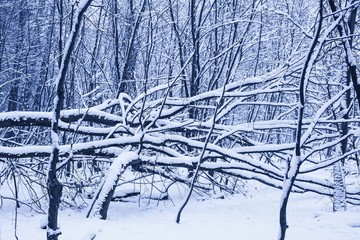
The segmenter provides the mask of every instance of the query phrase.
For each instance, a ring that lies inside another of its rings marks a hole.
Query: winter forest
[[[76,225],[105,226],[120,217],[131,219],[136,214],[159,216],[171,206],[171,229],[181,228],[207,204],[215,204],[212,208],[230,203],[241,208],[241,199],[248,199],[250,207],[273,211],[272,232],[261,239],[297,239],[288,235],[298,219],[290,216],[306,210],[308,206],[319,214],[325,209],[332,214],[334,225],[340,224],[343,215],[354,214],[348,231],[360,235],[360,73],[358,61],[360,52],[360,0],[66,0],[0,0],[0,219],[0,239],[36,239],[31,232],[40,233],[43,239],[51,240],[66,239],[66,221],[72,221],[72,231],[76,233]],[[276,194],[274,207],[256,203],[251,197],[256,188]],[[107,235],[100,229],[82,239],[128,239],[116,234],[125,225],[119,224]],[[296,205],[310,195],[318,209],[306,204],[295,213],[288,209]],[[26,225],[39,216],[44,219],[43,224],[35,223],[35,230]],[[208,238],[170,237],[165,239],[212,239]],[[239,219],[243,210],[233,211]],[[338,234],[335,239],[351,239]],[[133,224],[126,227],[135,229],[140,227]],[[195,223],[211,227],[204,221]],[[75,220],[65,216],[75,214]],[[236,239],[240,236],[227,232]]]

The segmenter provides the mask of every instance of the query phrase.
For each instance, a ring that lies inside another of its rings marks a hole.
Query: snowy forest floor
[[[134,198],[129,202],[114,202],[110,204],[108,220],[85,219],[86,209],[78,211],[69,209],[60,211],[60,222],[62,233],[59,239],[64,240],[88,240],[92,239],[99,240],[119,239],[124,240],[176,240],[180,239],[193,240],[231,239],[258,240],[265,240],[276,239],[278,228],[278,208],[281,191],[265,187],[251,182],[246,196],[242,195],[227,196],[223,199],[209,199],[203,200],[193,198],[183,213],[180,225],[175,223],[175,217],[181,202],[181,198],[158,202],[152,201],[149,205],[147,200],[140,203]],[[292,240],[314,239],[319,240],[360,240],[360,206],[348,206],[348,212],[333,213],[331,199],[310,193],[300,194],[293,194],[290,199],[288,212],[289,228],[287,234],[287,239]],[[47,216],[29,212],[26,207],[19,207],[17,236],[19,240],[36,240],[45,239],[46,233],[41,227]],[[15,239],[14,232],[14,209],[13,202],[4,201],[0,211],[0,240],[10,240]]]

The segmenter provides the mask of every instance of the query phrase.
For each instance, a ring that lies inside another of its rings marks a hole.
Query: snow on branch
[[[95,193],[94,200],[88,212],[87,217],[101,217],[102,219],[106,219],[107,215],[106,216],[107,209],[115,189],[118,181],[123,172],[127,169],[128,166],[138,164],[139,158],[138,154],[134,152],[124,151],[117,156],[113,161],[104,179],[98,188],[97,192]]]

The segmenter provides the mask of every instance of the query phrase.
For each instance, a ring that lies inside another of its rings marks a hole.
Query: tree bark
[[[302,131],[303,117],[305,102],[306,83],[309,77],[310,72],[312,67],[310,64],[313,52],[317,44],[318,38],[319,40],[322,25],[323,15],[323,0],[320,0],[319,18],[318,27],[307,55],[302,69],[300,81],[299,92],[298,123],[297,121],[296,139],[294,152],[290,162],[289,167],[286,172],[285,176],[284,181],[282,197],[280,203],[280,210],[279,217],[280,229],[278,237],[279,240],[284,240],[285,238],[287,227],[288,229],[286,210],[287,212],[287,206],[290,194],[301,165],[302,161],[301,156],[301,143]]]
[[[333,210],[334,212],[341,211],[345,211],[346,209],[346,192],[344,175],[343,171],[343,167],[341,161],[339,161],[335,163],[333,167],[334,183],[333,205]]]
[[[352,37],[348,37],[345,35],[350,35],[354,34],[357,10],[357,6],[356,8],[352,9],[349,16],[348,21],[338,25],[337,27],[339,34],[341,37],[345,36],[345,37],[342,43],[345,51],[346,56],[345,60],[347,68],[346,71],[346,78],[341,79],[342,85],[346,86],[350,85],[351,80],[352,82],[354,91],[355,91],[359,107],[360,105],[360,86],[358,82],[356,63],[354,63],[354,59],[352,51]],[[333,208],[333,211],[346,210],[346,188],[345,181],[343,173],[343,169],[344,159],[340,162],[335,163],[333,168],[334,180]],[[341,98],[340,105],[340,110],[345,111],[343,118],[345,119],[349,119],[349,112],[347,108],[350,106],[351,99],[350,92],[347,92],[346,95]],[[347,152],[348,139],[346,137],[341,143],[340,149],[336,149],[337,154],[343,154]],[[345,136],[348,132],[348,123],[346,122],[341,123],[339,128],[340,136]],[[329,0],[329,4],[332,12],[335,13],[339,10],[334,0]],[[334,19],[338,19],[338,16],[334,14]]]
[[[81,19],[84,13],[90,4],[91,0],[84,0],[79,3],[71,33],[64,49],[64,53],[61,59],[60,70],[55,83],[56,85],[56,94],[54,100],[53,113],[51,127],[51,132],[52,152],[50,156],[47,183],[49,202],[48,215],[47,236],[47,240],[57,240],[61,232],[58,228],[58,212],[62,194],[62,186],[57,177],[57,164],[59,161],[59,133],[58,129],[60,116],[60,112],[63,107],[64,101],[64,85],[67,71],[69,66],[71,55],[75,45],[76,40],[80,27]]]

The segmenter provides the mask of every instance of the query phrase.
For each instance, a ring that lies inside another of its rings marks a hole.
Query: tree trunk
[[[64,86],[66,75],[69,65],[72,52],[74,48],[77,35],[79,31],[81,19],[84,13],[90,4],[91,0],[82,0],[79,4],[74,20],[75,22],[68,40],[65,46],[63,55],[60,66],[60,70],[55,82],[56,86],[56,95],[54,99],[54,105],[52,113],[53,113],[51,128],[51,132],[52,152],[49,161],[50,161],[49,166],[47,184],[49,200],[47,234],[47,240],[57,240],[61,232],[58,228],[58,213],[62,192],[62,185],[57,178],[57,164],[59,161],[59,136],[58,131],[60,115],[60,112],[63,107],[64,99]]]
[[[99,187],[97,192],[94,196],[93,201],[86,217],[98,217],[104,220],[107,218],[107,212],[112,198],[117,185],[119,179],[122,173],[126,170],[128,166],[132,165],[133,166],[139,163],[139,156],[134,152],[130,152],[124,151],[117,157],[113,160],[112,164],[109,169],[105,178]]]
[[[342,161],[339,161],[335,163],[333,167],[334,183],[333,205],[333,210],[334,212],[341,211],[346,211],[346,194],[345,181],[343,171],[343,166],[341,162]]]
[[[280,229],[278,237],[279,240],[284,240],[287,228],[288,228],[286,212],[287,210],[287,205],[291,191],[293,185],[300,168],[302,161],[301,155],[302,133],[303,116],[305,105],[306,82],[308,81],[309,75],[308,73],[310,72],[312,67],[311,62],[312,56],[320,36],[322,24],[323,16],[322,7],[323,9],[323,0],[320,0],[319,18],[320,17],[316,32],[310,47],[303,66],[299,86],[299,96],[298,119],[296,133],[296,139],[294,152],[290,162],[289,167],[286,172],[282,190],[283,193],[281,199],[280,204],[279,221],[280,225]]]

